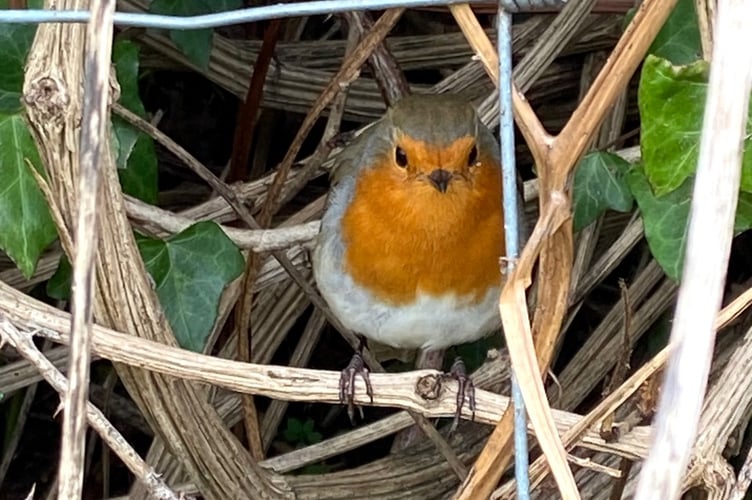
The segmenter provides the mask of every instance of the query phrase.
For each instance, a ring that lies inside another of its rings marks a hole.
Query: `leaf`
[[[699,145],[707,88],[708,64],[703,61],[680,67],[673,66],[667,61],[649,55],[643,66],[639,89],[639,106],[642,123],[641,132],[641,147],[645,173],[658,196],[668,193],[683,184],[688,177],[694,174],[698,158]],[[743,191],[752,192],[752,149],[750,145],[750,125],[748,121],[744,147],[741,187]]]
[[[600,152],[594,152],[586,155],[579,164],[576,170],[574,178],[574,230],[578,231],[591,223],[607,209],[625,212],[631,210],[633,203],[633,198],[624,176],[628,169],[630,164],[618,156],[610,153]]]
[[[117,152],[117,162],[119,179],[124,192],[151,204],[156,203],[158,192],[158,168],[156,154],[152,138],[118,117],[112,116],[112,129],[114,136],[113,146]],[[121,91],[120,104],[141,117],[147,116],[139,95],[138,87],[139,65],[139,47],[129,41],[118,41],[113,48],[113,59]]]
[[[296,418],[292,417],[287,420],[287,426],[283,434],[286,441],[291,444],[296,444],[302,441],[303,431],[303,427],[301,421]]]
[[[681,276],[685,251],[694,181],[694,177],[689,177],[678,189],[659,197],[654,194],[644,173],[640,166],[634,166],[627,174],[627,181],[640,209],[645,228],[645,235],[652,254],[668,276],[678,281]],[[737,208],[734,230],[736,234],[752,228],[752,194],[740,192]]]
[[[4,250],[28,279],[33,275],[39,257],[45,248],[56,239],[57,233],[46,202],[26,162],[28,160],[38,172],[42,173],[41,164],[35,145],[24,121],[20,115],[0,115],[0,249]]]
[[[0,65],[0,113],[9,114],[18,112],[22,109],[21,100],[25,61],[36,31],[36,25],[10,24],[0,24]]]
[[[244,260],[238,249],[214,222],[198,222],[166,241],[140,237],[138,242],[146,267],[156,284],[156,290],[168,320],[180,345],[188,350],[201,351],[215,321],[220,296],[226,285],[239,276],[244,267]]]
[[[303,424],[302,430],[304,434],[308,434],[314,432],[314,424],[313,420],[309,418],[310,419],[306,419],[306,420]]]
[[[138,115],[142,117],[146,117],[145,109],[141,101],[138,87],[139,67],[139,48],[136,44],[129,40],[118,40],[113,47],[112,57],[121,91],[119,101],[121,105]]]
[[[641,136],[642,161],[647,175],[658,196],[673,190],[683,183],[695,170],[697,161],[704,103],[706,94],[708,65],[703,60],[686,67],[674,67],[667,61],[649,55],[643,66],[638,93],[639,108],[642,121]]]
[[[283,434],[284,439],[289,443],[296,446],[302,446],[315,444],[321,441],[323,437],[321,433],[314,431],[314,421],[309,418],[303,422],[295,417],[290,417],[287,422],[287,426]]]
[[[149,136],[137,130],[121,119],[113,116],[112,121],[113,130],[117,138],[118,150],[118,175],[123,191],[128,194],[138,198],[147,203],[156,204],[158,193],[158,169],[156,153],[153,141]],[[120,164],[122,156],[127,156],[126,164],[123,169]]]
[[[72,267],[65,253],[60,259],[58,267],[52,277],[47,281],[46,288],[46,292],[49,297],[58,300],[70,300],[70,291],[72,276]]]
[[[123,169],[127,168],[127,164],[137,141],[140,133],[137,129],[117,116],[111,116],[111,133],[112,147],[117,153],[116,163],[118,169]]]
[[[644,224],[646,238],[652,254],[668,276],[678,281],[681,275],[686,244],[687,232],[692,190],[694,178],[689,178],[677,189],[663,196],[656,196],[651,188],[643,169],[639,166],[634,166],[627,174],[627,181],[640,209]]]
[[[179,16],[192,16],[236,9],[242,7],[242,0],[154,0],[151,4],[150,11],[155,13]],[[170,37],[188,59],[202,69],[208,69],[212,42],[213,31],[209,29],[197,29],[195,30],[170,30]]]
[[[650,47],[648,53],[668,60],[675,64],[688,64],[700,60],[702,53],[702,47],[694,0],[679,0]]]

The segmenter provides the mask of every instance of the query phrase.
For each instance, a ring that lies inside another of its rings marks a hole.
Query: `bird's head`
[[[385,143],[391,150],[384,152],[385,161],[393,176],[402,180],[406,185],[419,191],[429,189],[436,194],[461,194],[474,188],[478,171],[484,168],[497,168],[493,146],[494,142],[490,133],[480,121],[474,108],[465,101],[453,96],[423,96],[418,95],[405,98],[388,111],[384,119],[389,125],[390,136]]]

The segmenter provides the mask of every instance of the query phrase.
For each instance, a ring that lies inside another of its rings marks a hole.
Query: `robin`
[[[404,98],[354,140],[337,157],[332,186],[313,257],[314,277],[324,298],[342,324],[363,337],[398,348],[436,350],[476,340],[500,328],[498,303],[501,281],[499,261],[505,250],[502,228],[501,174],[497,143],[472,106],[454,95],[416,95]],[[362,358],[357,352],[349,366],[343,372],[341,394],[352,418],[353,379],[356,373],[363,375],[370,395],[370,385]],[[463,383],[467,382],[461,362],[455,362],[453,373],[461,382],[457,414],[465,400]]]

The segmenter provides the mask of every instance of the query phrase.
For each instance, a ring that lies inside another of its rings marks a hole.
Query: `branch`
[[[203,355],[133,336],[95,325],[92,349],[94,354],[113,361],[196,382],[211,384],[239,393],[246,393],[284,400],[339,404],[339,372],[246,363]],[[440,373],[433,370],[421,370],[391,374],[371,373],[374,391],[374,406],[395,407],[419,412],[430,418],[454,416],[456,408],[456,383],[448,381],[436,399],[424,399],[416,390],[419,382],[429,385]],[[17,326],[33,330],[37,334],[56,342],[67,343],[70,337],[65,333],[70,320],[70,315],[44,304],[0,283],[0,308],[8,319]],[[596,431],[587,431],[580,445],[593,449],[609,451],[631,459],[643,457],[649,438],[646,428],[635,428],[618,443],[606,443]],[[475,419],[481,423],[494,425],[509,406],[509,398],[484,390],[477,390]],[[582,416],[558,410],[551,410],[559,432],[564,432],[581,420]],[[367,406],[371,403],[362,386],[355,393],[355,404]],[[471,412],[464,407],[463,418],[470,418]],[[355,383],[363,384],[358,378]]]
[[[139,454],[131,447],[119,432],[95,406],[87,402],[85,412],[87,421],[103,440],[118,456],[139,481],[143,483],[155,498],[169,500],[178,500],[178,495],[172,491],[156,472],[140,458]],[[33,332],[21,332],[6,318],[0,316],[0,343],[8,342],[25,358],[35,366],[44,378],[62,397],[68,389],[70,383],[62,374],[36,347],[33,342]]]
[[[93,320],[93,299],[98,232],[97,208],[102,174],[103,156],[109,153],[106,145],[109,121],[108,102],[111,96],[109,82],[115,0],[91,0],[91,19],[87,24],[83,84],[83,101],[80,140],[78,190],[79,194],[75,213],[73,273],[71,287],[71,335],[72,339],[68,367],[70,382],[64,392],[61,455],[58,467],[58,494],[60,498],[78,498],[82,495],[86,439],[86,410],[89,382],[91,332]]]
[[[219,226],[233,242],[242,249],[249,249],[255,252],[266,252],[285,249],[296,245],[311,243],[318,233],[320,222],[317,220],[293,226],[270,229],[242,229],[223,225]],[[198,221],[143,202],[131,197],[126,197],[126,208],[128,216],[135,224],[143,223],[149,225],[150,229],[157,229],[166,233],[173,234],[179,233]]]

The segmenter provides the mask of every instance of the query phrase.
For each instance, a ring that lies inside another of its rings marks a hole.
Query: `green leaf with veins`
[[[655,196],[640,165],[636,165],[627,173],[627,180],[639,207],[644,224],[646,238],[652,254],[669,277],[678,281],[682,272],[694,182],[694,177],[690,177],[677,189],[663,196]],[[752,194],[740,192],[736,214],[734,232],[738,233],[752,228]]]
[[[632,168],[627,174],[627,181],[640,209],[644,224],[646,238],[652,254],[668,276],[675,280],[680,279],[686,243],[688,221],[694,177],[687,178],[679,188],[663,196],[658,196],[654,193],[642,168],[638,165]]]
[[[702,54],[702,49],[695,4],[695,0],[679,0],[650,47],[648,53],[665,59],[675,64],[689,64],[700,59]]]
[[[240,275],[244,267],[244,260],[239,250],[214,222],[199,222],[165,241],[142,237],[138,237],[138,244],[147,269],[156,283],[156,290],[168,320],[180,345],[187,349],[200,352],[204,345],[216,318],[220,296],[225,286]]]
[[[678,188],[695,173],[707,90],[708,64],[702,60],[686,66],[674,66],[666,60],[649,56],[643,66],[638,95],[641,120],[641,147],[644,170],[657,196],[661,196]],[[748,119],[744,146],[741,187],[743,191],[752,192],[752,154],[750,146],[750,123]]]
[[[56,239],[57,233],[45,199],[30,169],[34,168],[43,175],[41,164],[36,147],[24,121],[20,114],[0,115],[0,249],[4,250],[27,278],[32,276],[41,253]]]
[[[46,284],[46,292],[48,296],[56,300],[69,300],[72,275],[72,266],[64,253],[60,258],[58,267],[55,272]]]
[[[36,31],[36,25],[10,24],[0,24],[0,65],[0,113],[8,114],[20,112],[22,108],[21,98],[24,74],[25,61]]]
[[[633,203],[633,198],[625,179],[625,175],[630,166],[628,162],[616,155],[604,152],[593,152],[586,155],[580,162],[575,172],[573,188],[574,194],[574,230],[578,231],[591,223],[607,209],[625,212],[631,210]]]
[[[112,115],[113,146],[117,153],[118,173],[123,191],[153,205],[157,201],[158,187],[157,181],[158,173],[157,158],[152,138],[120,118]],[[119,103],[142,118],[146,116],[145,109],[141,101],[138,88],[139,66],[139,47],[130,41],[117,41],[113,48],[113,59],[121,92]]]

